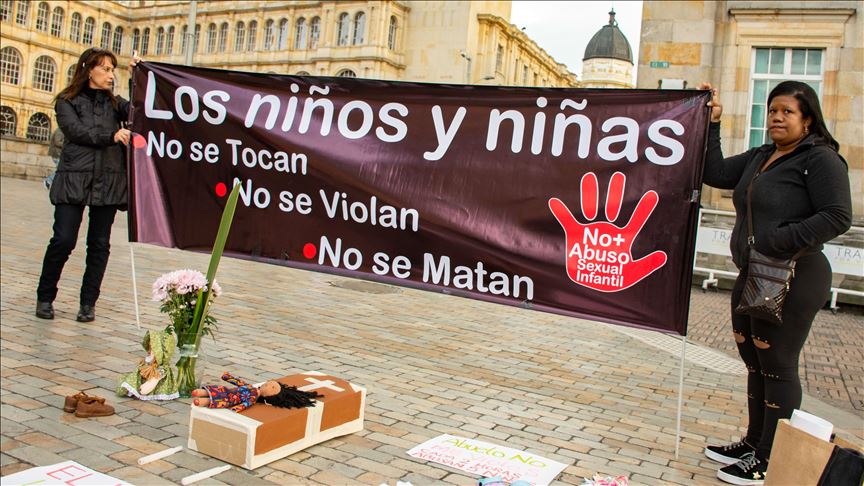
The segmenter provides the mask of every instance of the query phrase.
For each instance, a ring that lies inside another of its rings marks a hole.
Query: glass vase
[[[182,334],[178,337],[177,348],[177,352],[178,360],[176,365],[177,369],[177,379],[178,391],[181,398],[188,398],[192,396],[192,391],[201,387],[203,371],[203,363],[201,362],[200,343],[196,343],[195,334]]]

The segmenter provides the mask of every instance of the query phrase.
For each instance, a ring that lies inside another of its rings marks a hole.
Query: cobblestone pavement
[[[218,275],[224,291],[213,310],[220,322],[217,341],[205,341],[205,373],[212,383],[224,369],[256,381],[309,370],[324,371],[368,388],[365,431],[322,443],[252,471],[233,468],[203,484],[393,484],[398,480],[424,484],[472,484],[477,478],[406,455],[408,448],[446,432],[520,449],[569,464],[557,483],[574,484],[593,474],[627,474],[634,484],[715,484],[716,465],[702,456],[703,445],[739,438],[744,418],[743,376],[728,335],[728,293],[693,290],[679,457],[674,458],[680,338],[447,296],[233,259],[223,259]],[[168,484],[222,462],[188,450],[141,467],[135,461],[144,454],[187,443],[188,400],[148,403],[113,396],[117,376],[132,370],[142,353],[136,325],[125,220],[122,216],[114,226],[113,250],[94,324],[75,323],[78,284],[83,271],[83,235],[64,272],[54,322],[33,317],[34,291],[51,225],[51,207],[39,183],[2,178],[0,329],[0,475],[70,459],[138,485]],[[862,319],[861,314],[820,312],[805,353],[803,372],[808,391],[803,408],[833,421],[840,434],[862,444]],[[163,272],[179,268],[206,269],[207,255],[135,244],[135,262],[142,328],[159,329],[165,321],[149,298],[149,285]],[[117,407],[115,416],[82,420],[62,411],[63,397],[79,390],[106,397]]]

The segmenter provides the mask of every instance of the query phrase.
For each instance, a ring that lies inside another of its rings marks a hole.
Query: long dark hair
[[[798,102],[804,119],[809,117],[812,121],[809,127],[810,132],[820,137],[832,148],[836,151],[839,151],[839,143],[833,138],[826,125],[817,94],[811,86],[805,83],[798,81],[784,81],[776,86],[770,93],[768,97],[767,104],[769,107],[773,98],[786,95],[794,97]]]
[[[79,58],[70,84],[57,95],[56,99],[70,100],[80,94],[89,84],[89,74],[91,70],[101,65],[104,58],[108,57],[116,69],[118,62],[116,56],[109,50],[97,48],[89,48],[83,52]],[[105,92],[110,98],[113,105],[116,109],[118,103],[116,98],[110,90]]]
[[[275,406],[285,408],[297,408],[310,407],[315,405],[314,399],[324,397],[316,392],[299,390],[295,387],[279,383],[280,387],[280,391],[275,395],[267,397],[259,395],[256,401],[260,403],[264,403]]]

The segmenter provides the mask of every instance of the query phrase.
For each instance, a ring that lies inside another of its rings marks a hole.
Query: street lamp
[[[471,73],[472,59],[465,51],[460,51],[460,55],[467,61],[466,80],[465,79],[466,84],[470,84]]]

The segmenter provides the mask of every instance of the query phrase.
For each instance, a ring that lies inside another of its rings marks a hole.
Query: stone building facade
[[[618,26],[613,8],[609,13],[609,22],[600,29],[592,38],[586,47],[583,59],[582,78],[581,77],[582,86],[588,88],[633,88],[635,84],[633,75],[634,65],[631,47],[628,41]]]
[[[356,77],[410,81],[527,86],[577,87],[577,78],[510,22],[510,1],[395,1],[391,0],[289,1],[265,0],[194,2],[194,27],[189,29],[193,2],[186,0],[69,1],[65,0],[0,0],[0,141],[2,176],[40,178],[51,169],[47,154],[47,139],[55,125],[53,99],[66,85],[80,52],[92,46],[110,49],[118,55],[117,93],[127,97],[129,72],[125,65],[134,49],[146,60],[185,65],[189,54],[195,66],[233,70],[303,75]]]
[[[782,80],[793,79],[810,83],[820,96],[824,115],[829,129],[842,146],[840,152],[848,162],[855,224],[864,225],[864,95],[864,10],[860,1],[648,1],[644,1],[637,88],[657,88],[659,84],[680,85],[686,80],[688,88],[696,88],[702,80],[710,82],[720,90],[724,107],[722,133],[724,154],[739,153],[766,142],[765,107],[768,92]],[[731,193],[706,187],[702,200],[704,206],[732,211]]]

